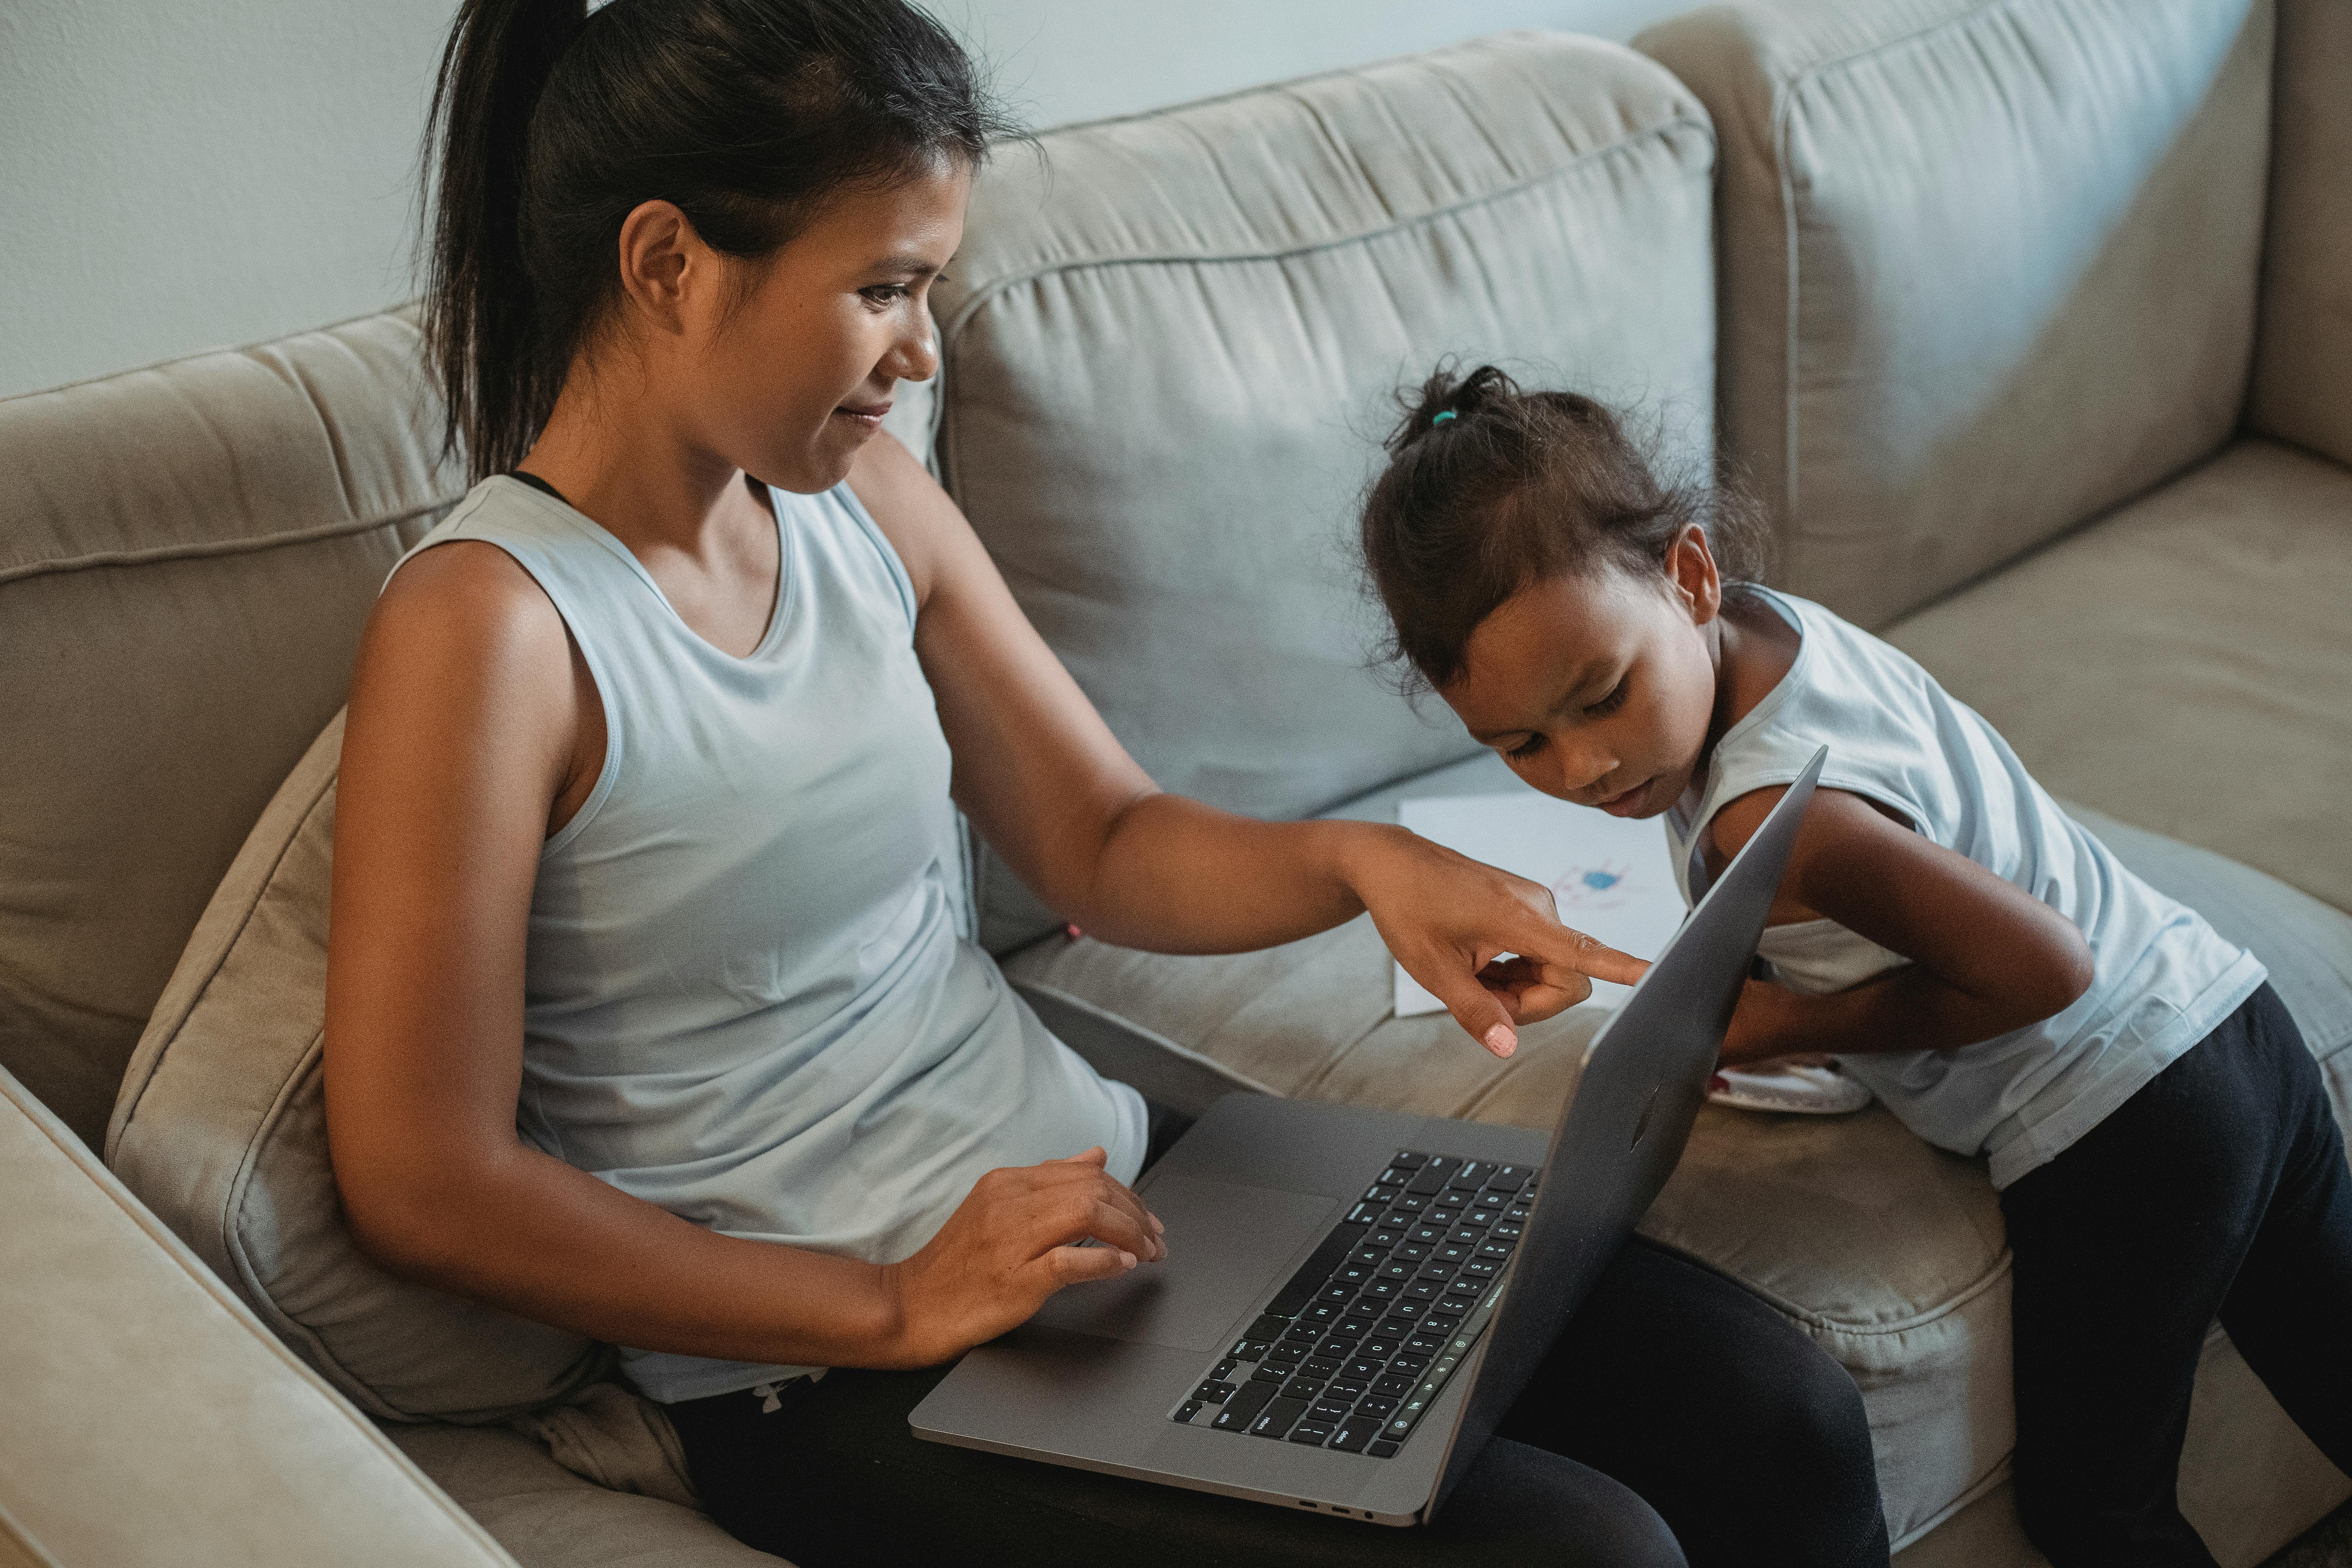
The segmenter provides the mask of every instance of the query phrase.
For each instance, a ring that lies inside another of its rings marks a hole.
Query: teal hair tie
[[[1432,427],[1456,417],[1456,410],[1445,410],[1433,416],[1432,422]]]

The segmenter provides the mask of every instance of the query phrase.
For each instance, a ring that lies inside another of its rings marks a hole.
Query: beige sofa
[[[2352,744],[2352,10],[2336,0],[1794,0],[1695,12],[1625,48],[1526,34],[1047,137],[990,172],[941,317],[941,393],[901,406],[1034,618],[1138,756],[1167,784],[1265,815],[1386,814],[1402,795],[1508,787],[1453,727],[1397,700],[1363,667],[1370,626],[1339,542],[1391,386],[1444,351],[1506,358],[1651,409],[1672,452],[1731,459],[1773,509],[1785,584],[1884,629],[1991,717],[2139,870],[2263,955],[2345,1106],[2352,1054],[2352,837],[2335,818]],[[0,1224],[0,1563],[761,1563],[695,1510],[657,1420],[581,1349],[442,1301],[394,1300],[345,1258],[315,1125],[316,960],[336,715],[358,626],[384,569],[457,496],[459,476],[435,458],[413,325],[395,314],[0,403],[0,1144],[12,1197]],[[2007,1258],[1981,1165],[1928,1151],[1877,1110],[1831,1123],[1708,1111],[1648,1228],[1773,1300],[1854,1372],[1872,1417],[1890,1521],[1905,1564],[2035,1563],[2008,1505]],[[973,858],[972,924],[1052,1026],[1104,1066],[1182,1103],[1237,1086],[1530,1124],[1549,1122],[1597,1016],[1579,1008],[1497,1065],[1434,1018],[1390,1018],[1385,959],[1365,921],[1262,955],[1171,960],[1071,939],[982,851]],[[2352,1491],[2303,1441],[2217,1333],[2199,1386],[2183,1497],[2226,1564],[2254,1563]],[[401,1374],[436,1334],[476,1347],[463,1370]]]

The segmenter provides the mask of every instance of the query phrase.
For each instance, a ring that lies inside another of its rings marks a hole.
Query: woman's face
[[[1626,817],[1648,817],[1666,811],[1687,787],[1706,742],[1716,705],[1719,582],[1700,531],[1693,528],[1670,551],[1664,574],[1636,574],[1616,566],[1538,581],[1512,596],[1478,625],[1469,640],[1463,673],[1439,691],[1475,738],[1501,753],[1522,780],[1542,792]]]
[[[730,298],[706,303],[686,325],[698,441],[764,482],[802,493],[817,493],[843,481],[858,450],[878,431],[898,382],[927,380],[938,370],[938,352],[928,300],[929,289],[960,245],[971,172],[958,162],[882,190],[848,190],[831,198],[803,229],[765,259],[728,263],[736,272]]]

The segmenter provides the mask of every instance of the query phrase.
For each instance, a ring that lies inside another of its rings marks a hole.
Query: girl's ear
[[[1722,582],[1702,526],[1694,522],[1685,526],[1668,549],[1664,564],[1673,592],[1690,613],[1695,625],[1704,626],[1719,616],[1722,600]]]

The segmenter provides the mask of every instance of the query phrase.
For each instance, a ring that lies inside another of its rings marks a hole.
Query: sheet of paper
[[[1664,822],[1621,819],[1526,789],[1508,794],[1407,800],[1398,809],[1402,826],[1453,849],[1552,889],[1562,922],[1640,958],[1654,958],[1685,917],[1685,908],[1675,880]],[[1442,1004],[1397,965],[1394,969],[1394,1012],[1400,1017],[1441,1011]],[[1591,1002],[1613,1007],[1627,994],[1628,987],[1595,981]]]

